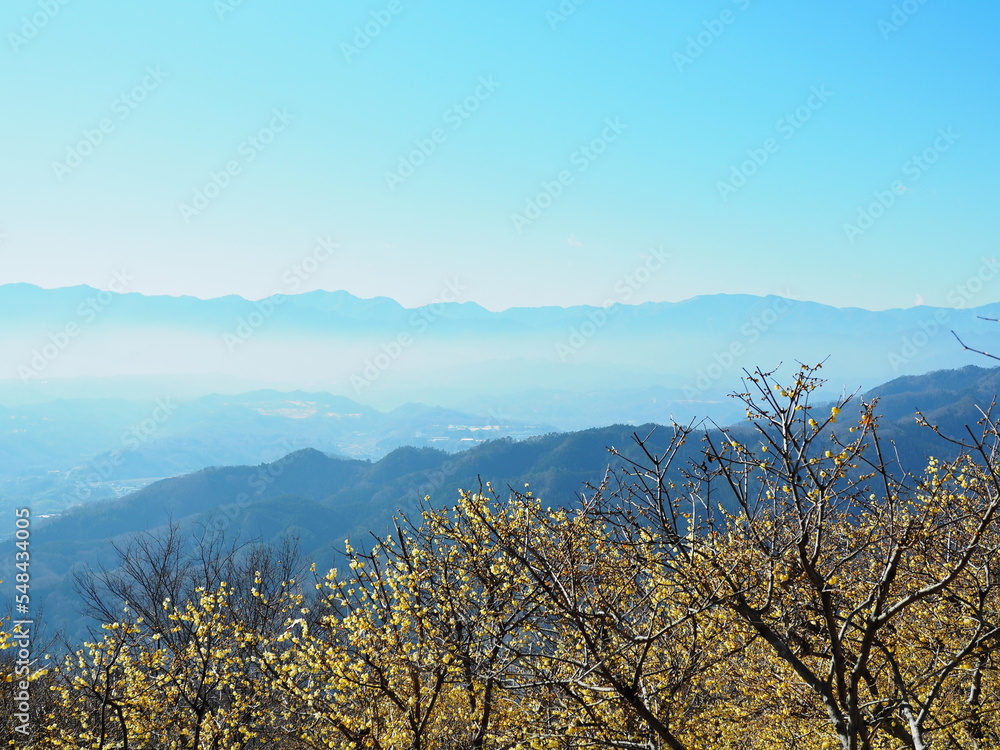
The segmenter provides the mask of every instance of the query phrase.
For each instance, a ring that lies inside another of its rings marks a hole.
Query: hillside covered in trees
[[[696,462],[677,459],[699,434],[678,426],[658,444],[642,439],[638,459],[625,459],[595,490],[559,507],[523,489],[508,496],[489,487],[401,517],[374,544],[343,540],[344,566],[330,571],[300,563],[292,546],[241,545],[207,529],[192,549],[175,532],[141,535],[122,550],[124,566],[80,579],[80,593],[105,624],[99,636],[71,655],[53,658],[32,679],[33,747],[294,748],[805,748],[994,747],[1000,740],[998,568],[1000,484],[995,424],[986,409],[978,428],[936,436],[950,458],[931,458],[920,472],[897,473],[873,403],[860,400],[814,403],[817,371],[805,367],[787,384],[759,371],[747,379],[747,426],[704,435]]]
[[[226,531],[228,537],[280,545],[283,538],[296,537],[303,555],[323,568],[342,563],[337,544],[346,537],[367,540],[370,531],[381,536],[391,530],[392,516],[398,509],[417,516],[424,497],[434,506],[453,502],[459,489],[478,490],[488,481],[501,495],[528,482],[535,494],[560,507],[599,483],[605,472],[644,456],[633,436],[648,437],[648,447],[665,450],[672,428],[645,424],[601,427],[570,433],[552,433],[519,441],[498,439],[455,454],[428,448],[400,447],[377,461],[351,459],[306,448],[260,465],[215,467],[158,482],[118,500],[82,504],[55,518],[35,520],[32,541],[34,552],[32,576],[48,633],[62,631],[74,641],[83,640],[87,627],[99,625],[78,616],[79,605],[72,578],[79,570],[117,565],[113,545],[122,545],[137,532],[161,530],[173,522],[188,537],[205,527]],[[866,393],[865,400],[878,399],[881,433],[891,446],[886,468],[894,474],[921,471],[930,454],[945,460],[959,451],[916,423],[917,408],[949,434],[957,434],[980,417],[976,405],[988,405],[1000,388],[1000,370],[971,367],[894,380]],[[694,437],[678,448],[675,466],[701,461],[702,442]],[[740,440],[753,439],[753,425],[738,423],[725,429]],[[843,439],[849,438],[848,425],[836,422],[830,428]],[[718,427],[705,422],[704,433],[718,437]]]

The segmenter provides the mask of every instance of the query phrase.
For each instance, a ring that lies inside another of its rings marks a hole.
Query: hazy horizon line
[[[378,295],[371,297],[363,297],[344,289],[326,289],[318,288],[289,294],[276,292],[263,296],[246,296],[237,292],[208,297],[190,293],[180,293],[124,291],[120,292],[83,283],[74,285],[49,287],[33,282],[21,281],[0,283],[0,291],[6,287],[27,286],[43,291],[55,292],[82,288],[122,296],[136,295],[148,298],[195,299],[205,303],[235,297],[248,302],[258,302],[276,297],[295,298],[315,294],[345,294],[359,301],[390,301],[404,310],[417,310],[435,305],[462,306],[472,305],[490,313],[499,314],[515,310],[570,309],[581,307],[587,308],[628,307],[640,307],[646,305],[679,305],[705,298],[720,297],[750,297],[760,299],[778,298],[842,310],[861,310],[869,312],[886,312],[922,308],[951,310],[974,309],[1000,303],[1000,299],[973,306],[966,304],[948,306],[944,305],[916,304],[906,307],[871,308],[854,305],[841,305],[772,293],[760,294],[749,292],[714,292],[698,294],[677,300],[651,300],[635,303],[608,300],[603,304],[584,302],[572,304],[515,305],[501,308],[488,307],[478,301],[469,299],[458,301],[434,301],[411,307],[388,295]]]

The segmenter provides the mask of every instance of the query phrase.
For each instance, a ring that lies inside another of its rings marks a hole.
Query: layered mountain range
[[[161,534],[168,524],[177,524],[188,538],[208,530],[225,534],[229,538],[275,543],[290,537],[297,539],[306,558],[322,566],[333,564],[345,537],[363,541],[369,533],[384,534],[398,512],[417,517],[422,503],[451,503],[459,489],[478,491],[491,487],[502,496],[529,485],[532,492],[553,505],[569,504],[580,493],[587,493],[622,461],[609,448],[639,458],[636,437],[649,438],[651,448],[661,448],[670,440],[671,426],[619,425],[567,433],[553,433],[516,440],[509,437],[487,441],[466,450],[452,453],[428,447],[399,447],[376,461],[332,455],[313,448],[298,449],[271,461],[250,465],[209,468],[153,483],[136,492],[114,500],[81,503],[59,515],[37,520],[32,539],[33,587],[50,629],[61,629],[79,638],[87,624],[73,613],[78,604],[72,582],[75,573],[117,563],[113,543],[122,544],[137,533]],[[917,412],[947,435],[960,436],[986,414],[1000,389],[1000,370],[969,366],[962,369],[899,378],[857,397],[851,404],[860,408],[861,400],[878,399],[882,436],[891,450],[892,470],[919,473],[930,455],[947,459],[957,448],[918,423]],[[701,443],[693,438],[675,459],[680,463],[700,460]],[[730,426],[731,433],[749,440],[752,427],[745,422]],[[847,430],[853,406],[846,409],[839,429]],[[706,423],[705,435],[719,429]]]
[[[738,386],[744,368],[772,368],[783,362],[825,363],[832,387],[867,388],[895,377],[979,362],[950,335],[953,329],[972,345],[984,349],[997,332],[996,325],[979,319],[1000,317],[1000,303],[965,309],[918,307],[880,311],[833,307],[775,296],[711,295],[674,303],[596,306],[515,308],[494,313],[470,302],[437,302],[410,310],[387,298],[359,299],[345,292],[312,292],[253,301],[234,296],[210,299],[104,292],[85,286],[48,290],[25,284],[0,285],[0,348],[5,354],[0,377],[0,403],[8,406],[55,398],[130,396],[152,399],[243,392],[265,388],[333,393],[385,411],[413,401],[479,415],[501,412],[514,421],[551,424],[565,431],[611,422],[663,421],[708,416],[727,421],[739,416],[724,396]]]

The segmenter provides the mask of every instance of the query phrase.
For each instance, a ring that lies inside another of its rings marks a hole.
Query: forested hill
[[[616,464],[606,447],[633,448],[632,431],[647,435],[654,425],[639,427],[620,425],[571,433],[547,435],[518,442],[506,439],[490,442],[455,455],[428,448],[399,448],[376,462],[332,457],[312,449],[300,450],[274,462],[253,467],[215,467],[155,483],[120,500],[84,504],[37,526],[34,534],[33,581],[38,594],[45,597],[48,624],[63,626],[73,620],[74,598],[68,577],[73,568],[114,562],[110,541],[121,540],[136,531],[155,529],[171,521],[194,531],[200,526],[224,530],[228,537],[271,542],[288,535],[296,536],[306,557],[328,565],[346,537],[363,540],[370,531],[383,534],[397,508],[416,516],[421,498],[429,495],[432,503],[443,504],[455,500],[458,488],[476,489],[488,482],[503,496],[509,485],[523,490],[527,482],[538,497],[568,500],[585,488],[585,482],[599,483],[608,466]],[[664,441],[669,430],[661,429]]]
[[[894,443],[900,460],[907,471],[916,472],[921,470],[928,456],[945,458],[954,454],[955,448],[946,444],[930,430],[917,426],[915,414],[919,411],[929,424],[938,427],[943,435],[959,439],[968,439],[967,425],[977,436],[983,428],[977,424],[1000,394],[1000,368],[967,366],[956,370],[942,370],[919,376],[900,377],[873,389],[865,395],[866,399],[878,398],[877,412],[882,415],[882,437]],[[1000,417],[999,411],[992,416]]]
[[[370,532],[384,533],[397,509],[416,516],[421,498],[429,495],[431,504],[451,504],[460,488],[477,490],[488,482],[502,496],[529,483],[533,493],[554,505],[567,504],[589,484],[598,485],[608,469],[620,465],[610,447],[639,458],[634,436],[653,436],[649,445],[661,449],[669,443],[672,427],[617,425],[570,433],[558,433],[516,441],[507,439],[489,442],[455,455],[428,448],[399,448],[376,462],[333,457],[312,449],[300,450],[268,465],[210,468],[153,484],[120,500],[85,504],[38,525],[34,534],[33,581],[46,601],[47,620],[52,627],[73,623],[74,598],[68,577],[73,567],[113,563],[114,555],[109,540],[121,540],[134,532],[155,529],[172,521],[186,530],[201,526],[224,530],[227,536],[271,542],[289,534],[298,538],[305,556],[321,565],[329,564],[346,537],[362,541]],[[1000,388],[1000,370],[972,367],[891,381],[863,397],[877,397],[883,437],[894,442],[902,465],[907,471],[919,471],[929,454],[947,458],[954,448],[917,424],[914,415],[919,408],[947,434],[962,434],[965,424],[976,422],[979,406],[986,407]],[[697,457],[703,444],[692,438],[676,459],[683,464]],[[854,414],[847,408],[836,430],[846,430]],[[735,425],[732,433],[749,437],[749,425]]]

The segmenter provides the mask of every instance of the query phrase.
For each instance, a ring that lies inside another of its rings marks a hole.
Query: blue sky
[[[342,289],[364,297],[385,295],[412,307],[432,302],[451,284],[485,307],[677,300],[716,292],[770,294],[871,309],[1000,301],[1000,280],[991,278],[1000,218],[994,184],[1000,168],[997,44],[1000,7],[966,0],[848,0],[836,3],[736,0],[691,3],[531,2],[486,3],[416,0],[278,3],[261,0],[176,0],[170,3],[88,3],[81,0],[8,0],[0,17],[0,66],[4,135],[0,142],[0,282],[106,287],[117,269],[134,277],[127,291],[203,296]],[[317,250],[321,238],[338,246],[332,254]],[[974,298],[957,293],[978,277]]]

